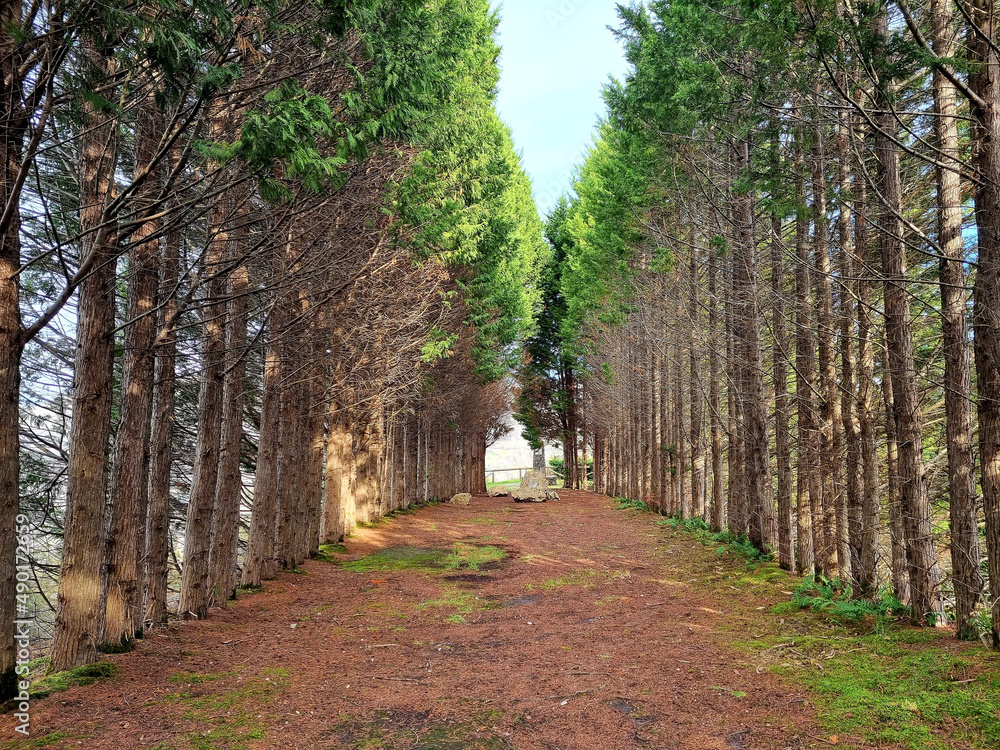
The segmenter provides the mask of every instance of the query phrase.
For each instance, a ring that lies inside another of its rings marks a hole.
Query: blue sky
[[[534,183],[535,198],[543,215],[569,186],[573,170],[592,141],[595,125],[604,108],[600,90],[610,75],[621,79],[626,69],[620,46],[606,27],[619,25],[612,0],[503,0],[500,10],[501,77],[498,104],[500,115],[511,127],[516,147],[522,153],[525,166]]]

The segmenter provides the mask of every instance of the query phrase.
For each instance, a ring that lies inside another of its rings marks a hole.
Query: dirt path
[[[561,502],[524,506],[502,499],[475,498],[471,507],[435,506],[358,532],[339,559],[358,559],[384,548],[397,548],[387,560],[432,567],[382,571],[367,557],[356,572],[317,560],[306,564],[307,575],[287,574],[203,623],[184,623],[152,634],[133,653],[111,658],[120,668],[113,680],[56,694],[33,705],[33,740],[3,747],[191,749],[414,750],[566,750],[800,748],[813,746],[810,712],[803,694],[747,667],[744,657],[719,646],[718,627],[739,617],[739,601],[707,601],[692,587],[686,557],[712,555],[690,539],[670,538],[647,517],[618,511],[606,497],[568,491]],[[468,560],[495,557],[500,547],[507,557],[470,570]],[[443,569],[441,554],[414,550],[455,550],[461,552]],[[10,717],[0,717],[0,742],[11,738]]]

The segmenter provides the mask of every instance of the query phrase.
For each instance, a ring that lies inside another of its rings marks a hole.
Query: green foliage
[[[458,333],[449,333],[439,328],[435,327],[430,330],[428,341],[426,341],[421,350],[421,360],[425,363],[430,363],[450,357],[453,353],[453,348],[458,338]]]
[[[394,235],[428,261],[450,265],[468,311],[465,322],[473,338],[472,355],[478,376],[486,382],[504,377],[518,361],[521,342],[533,328],[539,298],[534,281],[545,251],[530,183],[516,154],[508,128],[499,120],[493,105],[498,74],[495,34],[498,19],[485,0],[452,0],[439,4],[374,0],[350,11],[372,60],[372,68],[359,75],[358,91],[344,100],[358,122],[367,122],[368,136],[410,143],[419,149],[408,172],[395,184],[391,204]],[[430,362],[449,351],[432,332],[424,355]]]
[[[644,502],[640,500],[620,497],[615,499],[618,509],[622,510],[631,509],[643,512],[650,512],[651,508]]]
[[[838,580],[805,579],[794,591],[791,603],[796,607],[824,613],[832,619],[843,622],[858,623],[872,617],[882,625],[891,617],[909,617],[909,608],[904,606],[887,588],[880,591],[877,600],[871,601],[853,598],[853,592],[850,586]]]
[[[75,686],[85,686],[93,684],[99,680],[113,677],[117,671],[117,666],[109,662],[97,662],[92,664],[82,666],[74,669],[47,675],[33,683],[30,692],[31,696],[36,699],[45,698],[53,693],[63,691]]]
[[[753,565],[774,560],[772,552],[759,550],[751,543],[745,534],[736,535],[728,531],[724,531],[713,533],[707,523],[697,517],[683,519],[677,516],[673,516],[659,521],[660,526],[667,527],[674,531],[680,531],[692,534],[704,545],[714,544],[718,545],[716,551],[718,555],[731,553],[745,559],[748,565]]]
[[[672,516],[659,522],[661,526],[665,526],[675,530],[684,530],[690,532],[710,532],[710,527],[699,517],[682,518],[678,516]]]

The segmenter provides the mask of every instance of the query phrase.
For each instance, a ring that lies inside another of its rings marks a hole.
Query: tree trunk
[[[251,526],[240,585],[249,588],[259,588],[263,580],[270,579],[276,575],[275,540],[278,499],[279,426],[283,372],[281,353],[281,338],[284,321],[281,305],[276,305],[271,316],[268,346],[264,357],[263,395],[261,410],[261,425],[258,449],[251,518]],[[282,253],[275,251],[273,262],[273,283],[279,284],[283,274],[284,259]]]
[[[825,140],[824,123],[818,122],[815,131],[812,166],[815,276],[817,310],[818,382],[822,399],[820,418],[820,477],[823,549],[817,551],[818,565],[828,575],[838,574],[845,581],[850,569],[847,549],[846,506],[844,502],[842,471],[841,399],[837,379],[835,335],[833,308],[833,271],[830,253],[827,220],[827,194]]]
[[[740,331],[744,389],[742,394],[742,404],[745,440],[745,474],[747,523],[749,539],[760,551],[773,549],[777,542],[777,524],[769,473],[769,449],[765,410],[766,401],[764,389],[760,326],[761,317],[754,219],[754,209],[750,194],[738,197],[739,255],[736,266],[738,275]],[[750,170],[750,143],[744,140],[738,147],[738,161],[741,171]]]
[[[783,257],[782,224],[780,218],[772,217],[771,267],[773,352],[772,356],[775,397],[775,444],[777,476],[778,563],[783,569],[792,570],[794,563],[792,540],[792,486],[791,445],[789,428],[790,414],[790,399],[788,389],[788,338],[786,328],[786,307],[784,281],[785,275]]]
[[[816,453],[814,398],[815,388],[815,345],[812,328],[812,310],[808,232],[809,222],[806,210],[806,191],[804,177],[802,135],[799,131],[796,135],[795,158],[797,203],[799,207],[796,216],[796,263],[795,267],[796,323],[796,363],[797,457],[798,461],[796,510],[797,532],[796,569],[799,575],[810,575],[816,568],[813,521],[814,464]]]
[[[249,290],[249,277],[247,265],[239,262],[248,245],[246,227],[233,227],[234,241],[230,243],[231,261],[238,262],[229,276],[227,287],[227,314],[225,324],[226,354],[222,388],[222,422],[220,439],[219,462],[208,566],[209,606],[223,607],[226,601],[235,597],[238,571],[237,565],[240,518],[243,490],[241,463],[246,382],[247,311],[246,296]],[[244,222],[248,217],[240,210],[239,221]]]
[[[878,162],[878,183],[884,208],[881,219],[881,246],[888,359],[888,374],[892,384],[899,451],[898,466],[914,624],[936,623],[943,611],[939,588],[940,579],[933,541],[928,490],[923,458],[923,424],[915,366],[909,302],[906,248],[903,242],[901,221],[902,193],[898,148],[892,139],[896,129],[896,121],[886,92],[880,88],[878,105],[883,111],[878,115],[879,131],[875,137]],[[876,22],[875,33],[886,36],[887,21],[882,15]]]
[[[228,256],[230,203],[220,196],[212,209],[209,224],[208,248],[205,256],[203,274],[208,280],[205,287],[206,295],[202,316],[203,339],[201,363],[202,373],[198,403],[198,431],[186,525],[179,609],[179,616],[203,619],[207,616],[211,595],[209,587],[209,562],[216,495],[218,485],[223,408],[223,366],[226,342],[224,322],[226,307],[223,301],[225,286],[221,274]],[[218,133],[225,126],[219,113],[215,128]]]
[[[691,241],[690,245],[688,319],[690,334],[688,340],[689,352],[690,430],[692,511],[694,516],[705,519],[705,477],[703,411],[703,400],[701,384],[701,369],[702,359],[700,346],[703,335],[701,323],[699,291],[699,278],[700,260],[698,252],[696,227],[692,210]]]
[[[900,492],[898,432],[891,378],[887,376],[888,369],[885,363],[888,355],[883,348],[882,378],[883,392],[886,414],[887,471],[888,477],[887,485],[890,531],[891,557],[890,565],[893,590],[897,599],[907,607],[911,600],[911,591],[906,556],[906,547],[902,501]]]
[[[973,325],[977,376],[980,456],[992,614],[992,632],[994,648],[1000,649],[1000,56],[997,51],[999,23],[995,4],[986,0],[975,0],[967,4],[977,30],[970,32],[970,57],[977,65],[969,77],[969,84],[980,99],[971,104],[975,161],[979,179],[975,187],[975,213],[978,232],[978,259],[974,295]]]
[[[972,448],[974,426],[965,271],[963,267],[964,253],[957,100],[955,87],[939,70],[935,70],[933,80],[935,108],[934,130],[942,164],[937,167],[938,243],[942,256],[939,274],[942,310],[942,329],[945,363],[944,383],[949,474],[951,552],[955,599],[956,634],[960,640],[975,640],[979,635],[970,621],[979,603],[982,587],[975,480],[975,466]],[[954,14],[950,0],[931,0],[934,52],[941,58],[954,58],[957,49],[953,26]]]
[[[709,249],[709,279],[708,283],[709,309],[708,339],[709,353],[709,409],[711,424],[712,480],[710,526],[715,533],[721,532],[726,526],[725,500],[723,486],[723,450],[722,437],[723,431],[720,394],[720,370],[718,344],[719,327],[718,276],[718,249],[714,246]]]
[[[50,671],[58,672],[95,661],[101,622],[101,574],[103,565],[105,508],[108,482],[108,455],[114,374],[115,264],[117,238],[109,225],[105,209],[109,198],[117,162],[116,122],[97,111],[95,104],[87,101],[82,104],[84,129],[80,162],[80,194],[81,262],[91,265],[92,273],[80,284],[77,317],[77,345],[75,365],[70,453],[67,469],[66,512],[57,609]],[[87,40],[82,45],[82,53],[93,70],[110,76],[112,63]]]
[[[154,370],[152,420],[150,440],[149,503],[146,532],[144,620],[158,625],[167,623],[168,564],[169,556],[169,517],[171,490],[172,447],[175,403],[175,366],[177,343],[176,331],[170,322],[174,319],[178,304],[175,293],[179,272],[181,232],[176,228],[168,232],[165,239],[165,251],[159,280],[161,307],[157,320],[159,328],[170,325],[169,329],[161,330]]]
[[[24,132],[27,122],[22,111],[20,78],[16,73],[20,62],[13,30],[20,27],[21,3],[6,3],[0,11],[0,78],[4,83],[0,96],[0,135],[0,159],[0,211],[11,204],[13,212],[8,228],[0,237],[0,559],[7,562],[0,567],[0,702],[18,695],[16,673],[17,649],[15,645],[16,591],[16,555],[19,506],[20,472],[19,413],[20,367],[23,348],[20,302],[19,272],[21,261],[19,194],[17,179],[21,164]]]
[[[143,224],[133,236],[128,265],[129,279],[120,402],[120,413],[112,461],[110,523],[105,552],[105,608],[102,632],[102,650],[130,649],[133,639],[142,635],[141,615],[142,573],[139,562],[145,551],[144,534],[149,502],[148,495],[149,445],[154,363],[153,346],[156,330],[155,310],[158,280],[159,244],[156,235],[159,222],[154,220]],[[152,97],[147,97],[139,116],[136,129],[137,149],[136,172],[148,167],[155,156],[161,128]],[[159,184],[150,176],[140,188],[137,212],[154,211]]]
[[[859,425],[859,445],[862,476],[862,496],[860,514],[859,567],[853,570],[859,596],[871,599],[877,594],[878,584],[877,570],[879,549],[881,502],[881,488],[879,476],[879,459],[876,442],[875,369],[875,356],[873,332],[873,284],[868,270],[870,253],[868,228],[867,181],[855,175],[853,180],[855,199],[855,256],[853,265],[857,292],[858,383],[856,408]],[[855,131],[863,138],[863,129],[856,126]]]

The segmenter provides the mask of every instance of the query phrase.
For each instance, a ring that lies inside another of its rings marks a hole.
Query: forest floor
[[[812,748],[817,747],[985,747],[971,718],[916,720],[928,736],[924,745],[874,741],[860,723],[884,719],[863,717],[817,682],[843,656],[846,666],[859,654],[877,667],[875,648],[809,614],[774,615],[796,581],[772,565],[747,565],[743,560],[593,493],[563,491],[561,501],[532,506],[477,496],[470,506],[434,505],[358,530],[343,547],[326,549],[326,559],[310,561],[302,573],[284,573],[258,593],[246,594],[205,622],[182,622],[154,631],[131,653],[107,657],[115,665],[115,677],[53,694],[32,704],[32,739],[12,741],[12,716],[0,716],[0,747],[172,750],[563,750]],[[950,678],[965,689],[989,690],[981,719],[1000,725],[1000,679],[1000,664],[932,632],[932,649],[947,662],[975,665]]]

